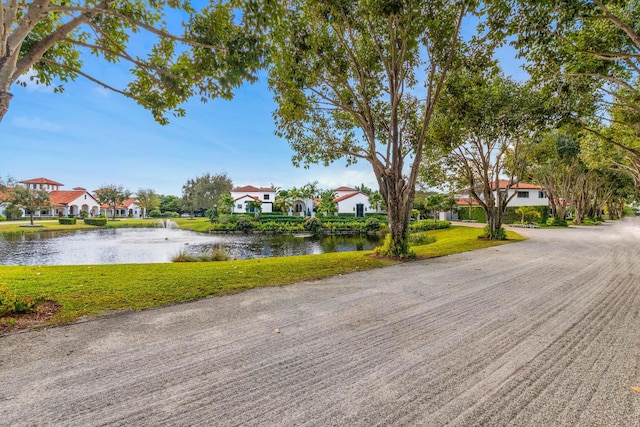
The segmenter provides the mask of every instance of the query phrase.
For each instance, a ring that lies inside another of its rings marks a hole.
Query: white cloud
[[[38,118],[18,117],[13,120],[13,125],[19,128],[29,130],[35,130],[53,132],[57,132],[63,129],[61,125]]]
[[[91,91],[94,93],[102,97],[106,98],[110,96],[111,91],[101,86],[97,86]]]
[[[26,89],[31,92],[52,93],[54,92],[54,88],[45,84],[39,82],[36,77],[36,73],[31,69],[26,73],[19,77],[18,81],[26,84]]]

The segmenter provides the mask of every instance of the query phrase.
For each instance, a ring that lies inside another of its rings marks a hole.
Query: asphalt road
[[[279,288],[258,289],[241,294],[141,312],[124,313],[67,326],[0,336],[0,426],[42,425],[87,426],[99,425],[204,426],[371,426],[376,425],[475,426],[640,426],[640,394],[630,388],[640,383],[640,223],[629,221],[600,226],[554,230],[521,230],[530,240],[509,245]]]

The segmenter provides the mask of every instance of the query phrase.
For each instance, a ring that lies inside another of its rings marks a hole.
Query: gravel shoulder
[[[89,426],[98,425],[253,425],[276,426],[308,425],[593,426],[640,426],[640,394],[630,388],[640,385],[640,222],[631,220],[590,227],[546,230],[518,229],[529,241],[278,288],[256,289],[245,293],[152,310],[124,313],[59,327],[17,333],[0,337],[0,426],[41,425]]]

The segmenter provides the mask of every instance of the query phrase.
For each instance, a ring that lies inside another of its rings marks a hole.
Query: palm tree
[[[516,213],[521,214],[521,223],[525,224],[525,217],[534,217],[539,218],[541,217],[541,213],[533,206],[521,206],[515,210]]]
[[[369,204],[373,210],[374,209],[377,212],[381,209],[384,203],[381,193],[377,191],[370,194],[368,200]]]

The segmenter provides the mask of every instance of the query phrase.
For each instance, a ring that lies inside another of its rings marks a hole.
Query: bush
[[[12,294],[9,289],[3,286],[0,286],[0,316],[15,314],[28,313],[35,309],[43,301],[40,299],[33,299],[26,297],[18,297]]]
[[[188,254],[184,251],[182,251],[177,255],[172,258],[172,262],[203,262],[222,261],[226,261],[230,259],[230,256],[222,249],[217,249],[207,253],[198,255],[192,254]]]
[[[88,218],[89,217],[89,213],[87,211],[84,210],[80,211],[80,212],[78,216],[82,219]]]
[[[7,219],[12,220],[20,219],[22,215],[22,210],[21,212],[20,208],[15,205],[11,204],[5,210],[5,214]]]
[[[451,224],[449,221],[431,220],[420,220],[414,222],[410,224],[409,228],[411,232],[425,231],[449,228]]]
[[[391,249],[392,243],[391,234],[387,234],[381,246],[376,247],[374,251],[377,255],[389,257],[393,257],[392,248]],[[406,253],[405,258],[415,258],[416,254],[409,249],[409,236],[408,236],[404,243],[406,246],[399,248],[401,252]]]
[[[418,233],[414,233],[409,236],[409,242],[411,246],[420,246],[430,244],[436,241],[435,237],[430,235],[425,232],[420,232]]]
[[[235,226],[235,230],[237,231],[241,231],[245,233],[247,233],[253,229],[254,225],[249,219],[245,217],[241,217],[236,223]]]
[[[378,231],[381,227],[379,219],[378,219],[374,217],[370,217],[365,220],[364,228],[366,232]]]
[[[546,224],[546,225],[551,226],[557,226],[568,227],[568,222],[565,220],[553,217],[547,219]]]
[[[162,214],[161,216],[168,218],[176,218],[180,216],[177,212],[167,211],[163,213]]]
[[[147,216],[153,218],[157,218],[161,216],[161,213],[159,209],[152,209],[148,211]]]
[[[88,225],[101,226],[106,226],[107,222],[107,218],[105,217],[102,217],[98,218],[88,218],[84,219],[84,223]]]
[[[488,225],[484,227],[482,236],[481,237],[490,239],[495,240],[506,240],[506,237],[507,238],[505,229],[501,227],[499,229],[492,233]]]
[[[321,232],[323,225],[321,220],[316,217],[311,217],[304,222],[304,229],[315,234],[319,234]]]
[[[66,225],[75,225],[77,220],[76,219],[75,217],[72,217],[68,218],[58,218],[59,224]]]
[[[5,221],[6,220],[4,216],[0,215],[0,222],[3,221]]]

